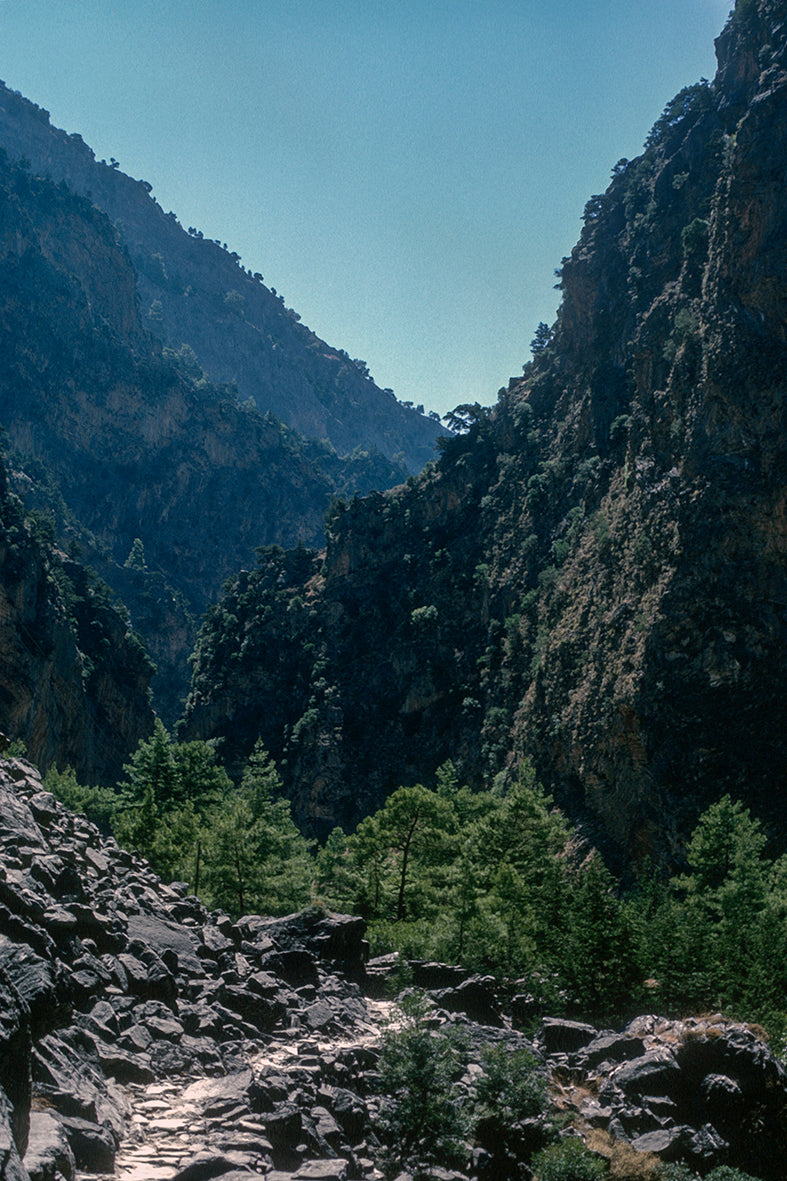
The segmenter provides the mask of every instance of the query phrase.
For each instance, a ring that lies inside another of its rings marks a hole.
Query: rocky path
[[[222,1080],[200,1081],[184,1078],[129,1086],[126,1091],[130,1107],[125,1134],[120,1143],[113,1173],[97,1178],[95,1173],[76,1172],[76,1181],[169,1181],[190,1166],[192,1176],[202,1170],[207,1176],[222,1158],[232,1162],[241,1170],[251,1169],[270,1176],[270,1153],[273,1147],[266,1134],[266,1117],[251,1113],[235,1100],[234,1087],[226,1088]],[[275,1039],[265,1051],[254,1056],[249,1065],[255,1076],[276,1069],[285,1077],[302,1069],[312,1059],[318,1067],[323,1057],[376,1046],[384,1024],[391,1020],[394,1006],[385,1001],[366,1000],[367,1018],[357,1020],[352,1036],[323,1040],[306,1039],[292,1035]],[[343,1162],[335,1161],[332,1167],[337,1176],[342,1170]],[[365,1172],[370,1181],[382,1176],[375,1170]]]

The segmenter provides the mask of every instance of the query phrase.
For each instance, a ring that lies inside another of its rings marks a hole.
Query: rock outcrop
[[[298,816],[319,829],[356,822],[400,783],[429,781],[449,757],[469,784],[509,779],[526,755],[562,806],[621,866],[652,858],[673,862],[700,811],[725,791],[746,801],[783,849],[787,755],[782,668],[787,647],[785,363],[787,212],[782,172],[787,124],[787,28],[780,3],[741,1],[717,43],[719,70],[715,81],[686,88],[666,107],[638,160],[618,162],[608,191],[588,201],[581,240],[561,265],[562,307],[522,379],[511,380],[493,411],[467,407],[467,432],[443,445],[441,460],[410,487],[354,503],[331,521],[327,554],[304,583],[237,582],[229,589],[227,612],[247,603],[245,650],[221,661],[228,642],[220,614],[202,636],[186,719],[195,734],[225,736],[245,749],[286,692],[274,668],[256,669],[243,652],[265,649],[283,589],[306,606],[308,620],[284,647],[279,667],[299,670],[284,726],[272,738]]]
[[[770,1053],[755,1028],[735,1024],[718,1014],[682,1021],[668,1020],[654,1016],[638,1017],[621,1031],[597,1031],[585,1026],[578,1035],[575,1022],[545,1021],[536,1040],[552,1066],[556,1105],[567,1112],[576,1112],[585,1128],[598,1129],[607,1135],[607,1151],[612,1155],[614,1142],[627,1144],[640,1154],[655,1154],[660,1160],[685,1162],[702,1174],[723,1163],[760,1177],[778,1177],[784,1168],[785,1068]],[[580,1042],[566,1052],[572,1037]]]
[[[138,638],[132,633],[127,614],[111,601],[107,591],[77,562],[56,551],[50,539],[36,534],[37,521],[26,518],[19,500],[10,492],[4,466],[0,461],[0,665],[3,671],[0,698],[0,733],[22,739],[30,756],[45,766],[58,762],[62,766],[69,764],[82,775],[94,775],[104,782],[116,781],[129,750],[148,734],[154,722],[148,694],[152,668]]]

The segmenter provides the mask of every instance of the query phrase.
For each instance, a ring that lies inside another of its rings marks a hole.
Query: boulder
[[[246,1167],[244,1163],[236,1154],[226,1155],[219,1153],[203,1152],[198,1154],[178,1170],[176,1174],[172,1177],[172,1181],[212,1181],[213,1178],[221,1177],[228,1178],[233,1175],[246,1177],[255,1173],[251,1166]]]
[[[453,965],[430,961],[416,961],[408,961],[412,976],[412,986],[426,990],[446,989],[455,987],[468,979],[472,974],[469,970]],[[373,962],[378,963],[379,959],[390,960],[391,957],[379,957]]]
[[[205,975],[204,965],[197,953],[200,941],[194,932],[180,923],[170,920],[139,913],[128,918],[128,938],[146,945],[163,963],[165,955],[169,952],[175,956],[174,967],[170,969],[193,980],[198,979]]]
[[[639,1037],[629,1036],[625,1034],[604,1034],[597,1036],[577,1052],[572,1064],[586,1070],[591,1070],[603,1062],[612,1062],[619,1063],[642,1056],[645,1051],[644,1041]]]
[[[0,1163],[3,1181],[29,1181],[29,1176],[22,1163],[17,1139],[18,1129],[18,1113],[15,1113],[1,1086],[0,1089]],[[25,1140],[29,1130],[29,1126],[26,1120],[25,1127]]]
[[[18,1152],[24,1154],[27,1142],[32,1091],[31,1076],[31,1037],[28,1007],[9,979],[0,972],[0,1084],[2,1088],[3,1118],[9,1128]]]
[[[254,1075],[249,1067],[221,1078],[201,1079],[189,1085],[182,1096],[185,1105],[191,1104],[201,1109],[209,1108],[218,1102],[227,1102],[249,1108],[250,1104],[249,1095],[255,1084]]]
[[[319,977],[315,956],[310,952],[304,949],[291,948],[285,950],[268,952],[260,957],[259,963],[261,968],[276,975],[294,988],[306,984],[318,985]]]
[[[502,1027],[504,1023],[503,1016],[497,997],[497,987],[494,977],[472,976],[453,987],[433,992],[432,995],[437,1003],[447,1011],[466,1015],[471,1020],[482,1025]]]
[[[62,1123],[53,1115],[44,1111],[32,1111],[30,1121],[30,1132],[28,1144],[24,1159],[24,1166],[28,1173],[31,1181],[73,1181],[75,1172],[75,1160]]]
[[[537,1042],[547,1056],[558,1053],[570,1053],[578,1051],[598,1036],[598,1031],[592,1026],[588,1024],[559,1018],[544,1018],[540,1025],[537,1036]]]
[[[333,1160],[316,1160],[304,1161],[292,1176],[292,1181],[347,1181],[348,1175],[348,1161],[341,1159]]]
[[[611,1072],[612,1082],[628,1096],[674,1096],[681,1088],[681,1071],[677,1060],[673,1053],[665,1047],[660,1047],[620,1065]]]
[[[80,1118],[62,1115],[58,1117],[75,1161],[77,1168],[92,1173],[110,1173],[114,1171],[115,1159],[118,1146],[118,1139],[113,1129]]]

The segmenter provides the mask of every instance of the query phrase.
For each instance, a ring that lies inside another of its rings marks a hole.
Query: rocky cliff
[[[276,669],[299,669],[282,724],[269,741],[283,761],[298,813],[317,827],[356,820],[399,782],[431,778],[442,761],[451,757],[469,783],[507,776],[526,754],[569,811],[629,864],[647,855],[673,857],[702,804],[726,790],[745,799],[777,835],[784,832],[785,716],[783,678],[787,620],[785,497],[786,230],[787,28],[781,3],[740,1],[717,43],[718,76],[681,91],[654,125],[641,157],[616,164],[610,188],[587,203],[581,240],[561,265],[562,306],[523,377],[502,390],[493,412],[467,407],[467,433],[444,444],[441,459],[407,488],[355,503],[332,520],[327,551],[304,580],[267,585],[264,575],[232,585],[225,609],[241,608],[244,643],[235,645],[220,612],[203,632],[186,718],[194,733],[229,735],[245,748],[286,688]],[[287,596],[303,623],[274,667],[244,657],[271,642],[271,621]]]
[[[0,1174],[7,1181],[70,1181],[87,1175],[165,1181],[236,1181],[263,1174],[271,1181],[380,1181],[387,1105],[410,1097],[387,1091],[379,1053],[386,1020],[405,1020],[391,1005],[372,998],[383,963],[366,964],[363,920],[314,910],[278,919],[208,913],[182,883],[165,884],[143,863],[43,791],[36,769],[20,759],[0,760]],[[415,980],[430,1001],[424,1043],[454,1046],[451,1077],[416,1076],[426,1103],[477,1111],[482,1085],[494,1064],[522,1051],[542,1099],[524,1118],[515,1092],[503,1096],[503,1108],[482,1107],[454,1168],[435,1158],[435,1145],[423,1140],[406,1159],[416,1174],[434,1181],[521,1181],[536,1150],[559,1139],[555,1116],[579,1148],[578,1136],[594,1146],[596,1171],[611,1163],[612,1175],[656,1179],[659,1160],[685,1162],[690,1181],[725,1163],[767,1181],[783,1178],[787,1075],[756,1029],[712,1016],[684,1021],[642,1017],[615,1033],[576,1021],[540,1017],[524,995],[511,1005],[493,978],[472,978],[450,965],[412,964]],[[520,1014],[537,1030],[532,1040],[518,1030]]]
[[[139,639],[131,632],[127,615],[111,602],[107,587],[98,583],[80,564],[57,552],[41,531],[41,521],[25,516],[20,501],[10,493],[4,468],[0,464],[0,662],[3,671],[0,698],[0,731],[23,741],[30,755],[45,765],[55,762],[69,763],[84,776],[97,776],[101,782],[115,782],[127,756],[153,724],[148,690],[152,669]]]
[[[50,125],[48,113],[0,83],[0,144],[14,160],[27,159],[33,171],[67,183],[72,190],[90,199],[109,217],[133,262],[135,287],[146,322],[163,341],[179,352],[185,344],[214,383],[235,385],[242,400],[251,399],[263,414],[268,411],[306,437],[329,440],[341,456],[356,450],[377,451],[391,460],[401,457],[408,470],[418,472],[433,453],[434,441],[443,431],[438,422],[398,402],[390,390],[381,390],[344,351],[327,345],[299,321],[300,317],[263,283],[261,274],[248,272],[237,255],[193,229],[185,232],[174,213],[165,213],[152,196],[150,183],[130,178],[112,164],[97,160],[78,134],[69,135]]]

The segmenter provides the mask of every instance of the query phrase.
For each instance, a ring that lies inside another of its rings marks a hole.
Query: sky
[[[441,414],[461,402],[493,403],[510,376],[521,374],[537,324],[553,321],[559,301],[553,272],[577,241],[587,197],[605,190],[616,161],[638,155],[651,126],[677,91],[715,73],[713,41],[725,24],[731,0],[338,0],[0,0],[0,79],[49,111],[53,125],[81,134],[100,159],[118,158],[122,171],[150,182],[161,207],[237,252],[321,338],[366,361],[377,384]]]

